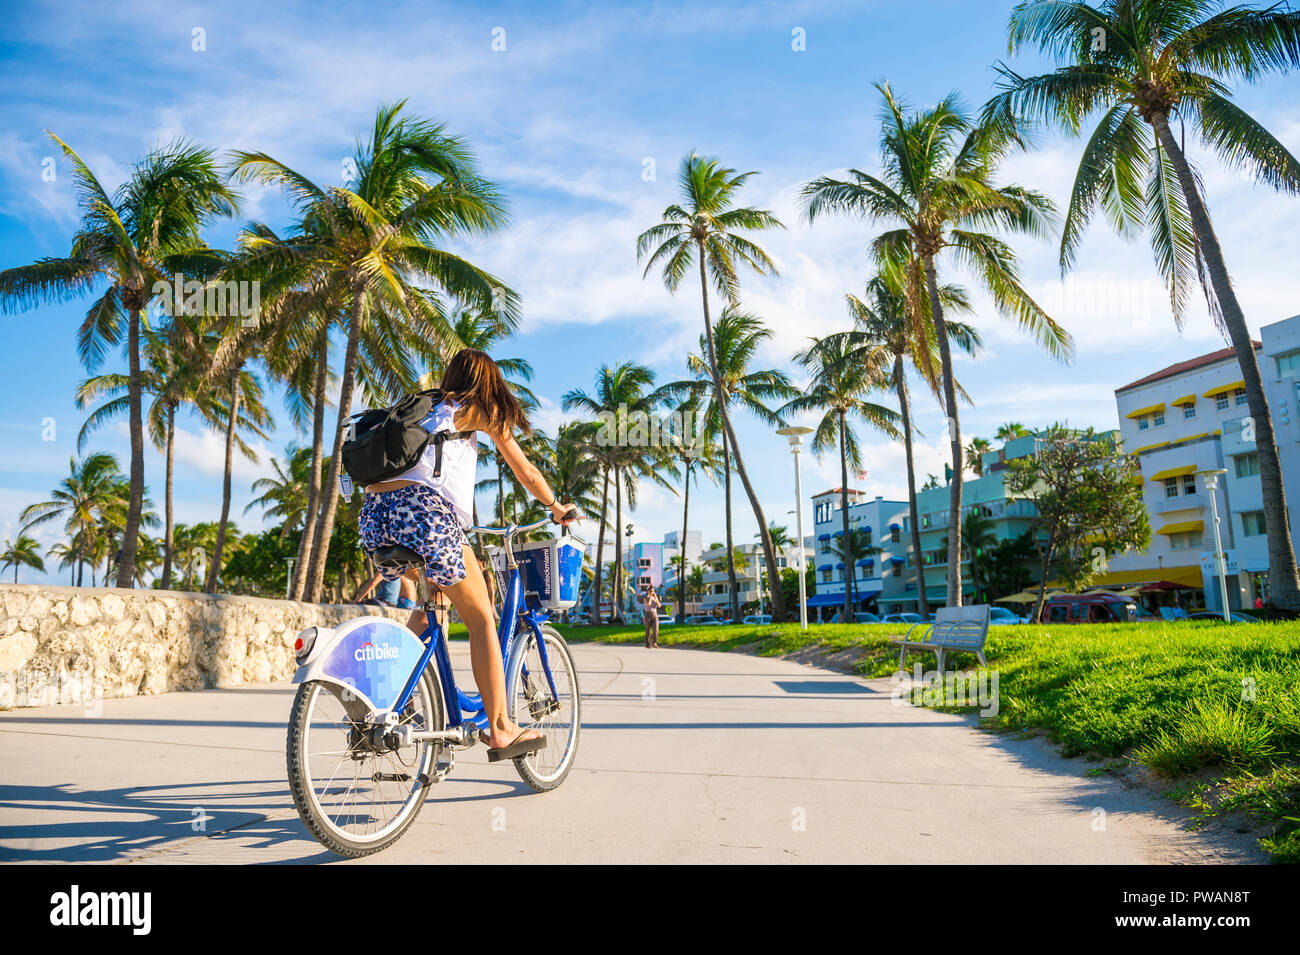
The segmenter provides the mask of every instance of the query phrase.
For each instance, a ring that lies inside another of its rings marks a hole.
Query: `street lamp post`
[[[291,581],[293,573],[293,569],[296,562],[296,557],[285,558],[287,565],[286,592],[285,600],[290,598]]]
[[[777,430],[777,434],[787,437],[794,460],[796,508],[797,550],[799,559],[798,582],[801,630],[807,631],[806,561],[802,515],[801,471],[799,457],[804,435],[812,433],[812,428],[800,426],[792,426]]]
[[[1215,556],[1219,575],[1222,616],[1225,622],[1232,622],[1228,602],[1228,590],[1226,578],[1226,557],[1222,548],[1220,526],[1220,519],[1217,507],[1217,498],[1215,492],[1218,486],[1219,475],[1227,474],[1226,469],[1212,469],[1201,472],[1210,498],[1214,528]]]

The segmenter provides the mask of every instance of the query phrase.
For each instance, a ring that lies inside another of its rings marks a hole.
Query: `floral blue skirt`
[[[399,489],[365,495],[359,518],[359,532],[363,547],[369,552],[385,546],[402,545],[420,554],[425,560],[426,573],[430,581],[441,587],[453,585],[466,577],[463,553],[464,533],[452,506],[429,486],[410,485]],[[396,579],[400,573],[381,570],[386,579]]]

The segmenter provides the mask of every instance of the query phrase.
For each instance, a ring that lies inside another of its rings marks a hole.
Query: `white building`
[[[908,512],[907,501],[888,501],[879,496],[869,500],[864,492],[852,489],[848,491],[850,531],[861,530],[864,534],[868,553],[853,560],[851,567],[842,559],[840,543],[843,535],[843,494],[839,487],[812,496],[814,518],[816,593],[808,598],[812,619],[830,619],[843,609],[845,590],[852,581],[855,611],[876,611],[888,613],[901,609],[914,609],[916,602],[914,587],[909,592],[905,578],[910,540],[903,532]]]
[[[1228,575],[1229,607],[1252,606],[1265,585],[1268,565],[1257,452],[1254,444],[1242,373],[1230,347],[1170,366],[1115,390],[1124,449],[1138,454],[1153,537],[1147,551],[1112,557],[1102,582],[1109,585],[1163,580],[1203,589],[1207,608],[1220,609],[1217,563],[1214,559],[1213,513],[1203,471],[1226,468],[1215,493]],[[1275,429],[1292,528],[1297,527],[1295,509],[1300,502],[1300,420],[1295,413],[1300,372],[1300,315],[1263,328],[1256,352]]]

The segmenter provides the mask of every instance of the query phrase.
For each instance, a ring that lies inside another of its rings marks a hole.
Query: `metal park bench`
[[[982,666],[988,666],[983,650],[987,636],[990,619],[990,609],[988,605],[974,605],[938,609],[934,623],[916,624],[909,629],[900,642],[900,669],[904,668],[906,656],[909,650],[933,651],[937,656],[937,670],[942,671],[944,666],[944,653],[949,650],[974,653]]]

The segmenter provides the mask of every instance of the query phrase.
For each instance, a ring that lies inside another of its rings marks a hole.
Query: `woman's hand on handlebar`
[[[582,515],[572,503],[557,501],[550,509],[552,518],[556,524],[563,526],[567,526],[582,519]]]

